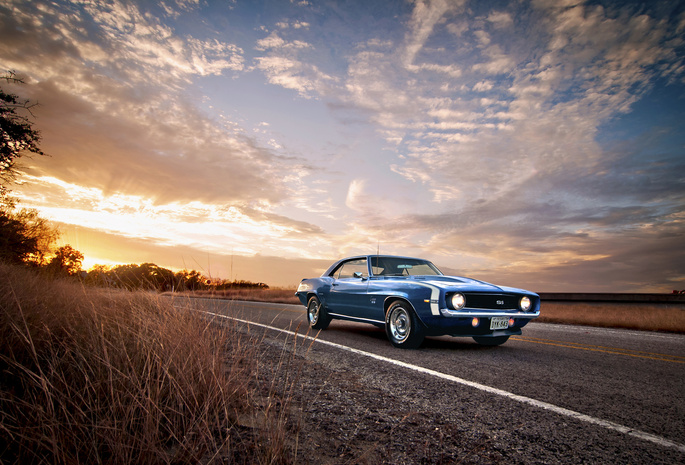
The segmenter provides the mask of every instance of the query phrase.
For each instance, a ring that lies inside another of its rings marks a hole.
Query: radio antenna
[[[378,241],[377,244],[377,255],[380,255],[380,241]]]

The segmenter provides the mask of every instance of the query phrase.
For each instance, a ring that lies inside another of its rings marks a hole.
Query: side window
[[[367,261],[364,257],[364,259],[351,260],[340,265],[331,275],[333,277],[337,279],[353,278],[355,273],[360,273],[364,278],[368,277]]]

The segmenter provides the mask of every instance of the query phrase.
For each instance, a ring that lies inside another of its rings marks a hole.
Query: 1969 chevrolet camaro
[[[493,346],[503,344],[512,335],[522,334],[521,328],[540,314],[540,297],[535,293],[523,290],[495,285],[463,277],[444,276],[431,261],[414,258],[378,255],[349,257],[334,263],[321,277],[302,280],[295,294],[306,308],[308,323],[314,329],[326,329],[333,318],[368,323],[384,328],[391,343],[397,348],[418,348],[426,336],[446,335],[471,337],[479,344]]]

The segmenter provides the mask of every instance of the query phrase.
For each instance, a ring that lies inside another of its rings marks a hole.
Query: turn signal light
[[[509,321],[509,327],[510,327],[514,326],[515,322],[516,321],[512,318],[510,318]]]
[[[479,324],[479,318],[475,317],[472,320],[471,325],[472,323],[472,327],[477,327]]]

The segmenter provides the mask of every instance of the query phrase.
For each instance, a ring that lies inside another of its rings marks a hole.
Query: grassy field
[[[541,316],[535,321],[542,322],[584,325],[655,331],[663,331],[685,333],[685,304],[653,303],[578,302],[558,301],[546,301],[543,298]],[[299,301],[294,295],[295,289],[237,289],[214,292],[197,292],[191,295],[241,300],[271,302],[301,305]]]
[[[84,287],[75,281],[47,280],[31,270],[0,265],[0,463],[109,463],[168,464],[201,463],[274,464],[294,463],[311,453],[298,444],[299,430],[307,424],[292,402],[297,396],[303,363],[290,352],[263,344],[260,336],[236,331],[229,323],[220,327],[189,311],[179,311],[158,294]],[[672,305],[560,302],[543,302],[543,321],[681,332],[685,332],[684,306]],[[233,299],[300,304],[289,289],[224,291],[205,295]]]
[[[286,403],[287,399],[278,398],[259,366],[260,341],[227,327],[210,324],[193,312],[179,312],[158,295],[114,290],[84,288],[79,283],[47,280],[29,270],[0,265],[0,463],[131,463],[142,464],[223,463],[270,464],[289,463],[283,419],[272,406]]]
[[[653,331],[663,331],[681,333],[685,333],[685,305],[679,304],[644,303],[635,304],[627,303],[597,302],[569,302],[559,301],[543,302],[541,314],[537,321],[544,322],[630,329]]]

